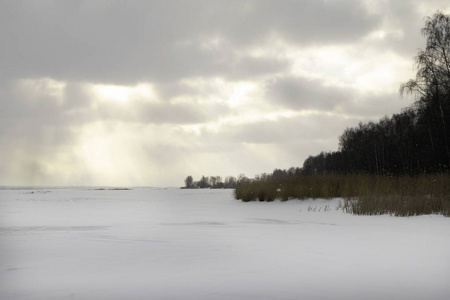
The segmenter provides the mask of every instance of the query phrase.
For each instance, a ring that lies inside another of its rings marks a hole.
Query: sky
[[[427,16],[431,16],[438,10],[450,14],[449,0],[291,0],[265,1],[247,0],[105,1],[101,0],[47,1],[0,1],[0,185],[72,186],[77,185],[138,186],[181,186],[189,174],[197,181],[202,176],[253,176],[279,168],[301,167],[307,156],[338,150],[339,137],[346,128],[391,115],[412,104],[415,99],[399,96],[399,86],[415,76],[413,58],[426,44],[420,31]]]

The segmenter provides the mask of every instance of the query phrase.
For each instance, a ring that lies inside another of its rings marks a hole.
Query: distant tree
[[[224,182],[223,184],[221,176],[217,176],[216,175],[215,180],[214,188],[224,188]]]
[[[224,184],[224,188],[235,188],[237,183],[237,179],[235,178],[236,177],[230,176],[226,178]]]
[[[209,178],[209,177],[202,176],[201,180],[198,183],[198,187],[201,188],[208,188],[210,187]]]
[[[215,176],[211,176],[209,182],[210,180],[210,187],[215,188],[216,188],[216,186],[218,182],[218,178]]]
[[[185,180],[185,187],[188,188],[193,188],[194,186],[193,184],[194,180],[193,182],[193,177],[191,176],[187,176]]]

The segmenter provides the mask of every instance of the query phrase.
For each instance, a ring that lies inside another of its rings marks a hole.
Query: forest
[[[378,122],[360,123],[357,127],[347,128],[339,138],[339,150],[335,152],[323,152],[315,156],[311,156],[304,161],[303,170],[305,174],[322,173],[361,173],[385,175],[432,173],[448,171],[450,164],[450,137],[449,133],[450,115],[450,21],[448,16],[438,12],[433,18],[428,18],[422,31],[423,35],[427,38],[426,50],[420,50],[415,58],[414,64],[417,69],[416,77],[401,85],[400,90],[401,95],[412,95],[416,97],[415,103],[401,112],[390,117],[385,116]]]
[[[244,201],[271,201],[276,198],[287,200],[292,198],[321,197],[346,197],[351,200],[358,196],[358,202],[348,202],[346,207],[356,213],[368,214],[379,213],[392,213],[396,215],[412,215],[434,212],[440,212],[448,216],[450,207],[450,143],[450,16],[437,12],[434,16],[426,18],[422,33],[426,39],[426,48],[418,51],[414,61],[416,77],[400,85],[400,95],[414,95],[415,103],[390,117],[386,116],[376,122],[360,123],[355,127],[347,128],[339,138],[339,150],[334,152],[322,152],[305,160],[302,168],[292,168],[288,170],[276,170],[271,174],[263,174],[245,182],[238,183],[235,192],[235,198]],[[399,207],[392,208],[394,201]],[[370,209],[362,210],[363,205]]]

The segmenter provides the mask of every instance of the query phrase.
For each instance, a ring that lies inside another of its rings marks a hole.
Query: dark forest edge
[[[290,171],[275,170],[273,174],[266,174],[236,183],[235,198],[244,201],[272,201],[277,198],[283,200],[313,198],[328,198],[341,197],[346,199],[344,210],[356,214],[390,214],[398,216],[404,216],[439,213],[449,217],[450,201],[450,50],[450,17],[438,11],[433,17],[426,18],[422,33],[426,38],[426,50],[419,50],[414,62],[417,71],[416,77],[401,85],[400,90],[401,95],[410,94],[416,97],[416,103],[391,117],[384,117],[377,123],[371,122],[346,129],[339,139],[339,150],[335,152],[323,152],[318,155],[308,157],[303,164],[303,168]]]

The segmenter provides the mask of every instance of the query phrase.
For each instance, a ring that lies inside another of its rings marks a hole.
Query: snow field
[[[244,203],[233,199],[231,190],[193,190],[138,188],[130,190],[95,190],[87,188],[67,188],[63,189],[0,189],[0,299],[265,299],[450,299],[450,219],[435,215],[405,218],[386,216],[354,216],[337,209],[341,200],[315,200],[262,203],[254,202]]]

